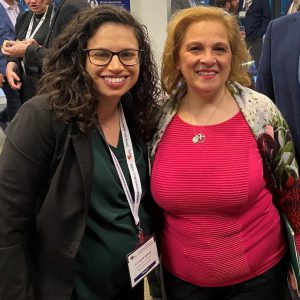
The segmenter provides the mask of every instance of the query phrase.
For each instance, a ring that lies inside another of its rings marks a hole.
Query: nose
[[[207,65],[211,65],[215,64],[216,60],[212,51],[210,50],[205,50],[203,54],[200,59],[200,62],[205,64]]]
[[[112,58],[110,62],[107,66],[107,70],[108,69],[112,71],[116,71],[115,72],[120,70],[120,71],[124,69],[124,66],[119,59],[118,55],[117,54],[113,54]]]

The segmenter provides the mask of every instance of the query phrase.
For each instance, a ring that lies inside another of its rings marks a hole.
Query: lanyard
[[[126,160],[134,190],[134,200],[131,194],[123,172],[119,163],[116,157],[108,144],[109,150],[111,155],[116,169],[122,185],[124,191],[132,214],[135,222],[140,231],[140,221],[138,213],[141,200],[142,196],[142,189],[140,177],[137,169],[135,160],[134,153],[129,131],[124,114],[123,110],[120,104],[120,124],[122,137],[123,141]]]
[[[243,3],[243,10],[246,11],[247,11],[252,4],[252,0],[244,0]]]
[[[25,39],[32,39],[38,31],[42,25],[46,18],[46,17],[48,10],[48,6],[47,9],[43,16],[37,25],[33,32],[32,33],[33,28],[34,18],[34,14],[33,14],[30,22],[29,25],[26,35]],[[50,20],[49,26],[51,25],[52,19],[54,15],[54,6],[52,9]]]

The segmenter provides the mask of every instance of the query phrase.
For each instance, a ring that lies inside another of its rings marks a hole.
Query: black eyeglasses
[[[126,66],[132,66],[138,64],[140,61],[143,50],[129,49],[123,50],[118,52],[114,52],[106,49],[85,49],[83,50],[87,53],[90,63],[91,63],[98,66],[103,66],[108,65],[111,61],[114,55],[117,55],[121,63]]]

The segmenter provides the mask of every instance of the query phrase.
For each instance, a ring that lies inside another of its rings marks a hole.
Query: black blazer
[[[54,113],[48,107],[46,94],[35,97],[23,105],[6,130],[6,138],[0,158],[0,300],[63,300],[70,299],[74,284],[73,264],[85,230],[90,199],[92,170],[92,149],[89,135],[77,134],[71,126],[59,121]],[[123,105],[126,118],[132,137],[144,150],[145,161],[147,157],[146,148],[134,124],[131,111],[129,105]],[[152,201],[145,201],[143,204],[148,211],[153,209]]]
[[[73,288],[73,281],[72,264],[74,259],[85,228],[85,223],[90,195],[92,159],[91,145],[87,137],[79,136],[68,136],[68,127],[62,123],[57,121],[54,115],[47,107],[45,97],[37,97],[24,104],[7,129],[7,137],[0,158],[0,273],[6,275],[0,279],[0,299],[11,300],[62,300],[69,299]],[[51,165],[57,167],[54,175]]]

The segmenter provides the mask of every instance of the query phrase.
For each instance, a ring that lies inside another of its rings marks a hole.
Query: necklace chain
[[[39,23],[40,21],[43,16],[39,17],[36,16],[36,14],[34,14],[34,19],[36,23]]]
[[[204,143],[206,139],[206,137],[204,133],[203,135],[203,130],[206,125],[203,125],[199,131],[199,133],[197,134],[195,129],[193,120],[190,107],[189,100],[187,101],[188,109],[190,117],[191,124],[194,132],[194,135],[192,139],[193,143],[197,144],[198,143]],[[209,122],[215,114],[220,105],[224,98],[226,93],[226,87],[224,93],[214,110],[206,122],[206,124],[210,123]]]

